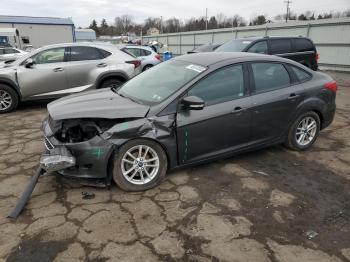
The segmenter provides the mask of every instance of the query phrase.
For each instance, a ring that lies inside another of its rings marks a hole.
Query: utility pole
[[[208,8],[206,8],[205,22],[205,30],[209,29],[208,28]]]
[[[162,32],[160,32],[162,35],[163,31],[163,16],[161,16],[161,22],[159,23],[161,23],[160,27],[160,31]]]
[[[286,24],[287,22],[289,17],[290,11],[289,5],[293,2],[289,0],[287,0],[283,2],[286,3]]]

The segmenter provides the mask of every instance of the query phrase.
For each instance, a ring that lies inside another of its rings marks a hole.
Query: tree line
[[[115,18],[113,23],[108,24],[105,18],[99,23],[94,19],[90,24],[89,28],[94,30],[98,36],[103,35],[118,36],[131,34],[131,32],[140,35],[146,35],[148,30],[151,28],[157,28],[162,33],[170,33],[192,31],[196,31],[208,29],[213,29],[235,27],[240,27],[250,25],[260,25],[276,21],[281,21],[286,19],[286,14],[280,14],[270,19],[265,15],[261,15],[253,16],[248,22],[244,18],[237,14],[231,17],[228,17],[221,13],[214,16],[209,17],[207,21],[205,17],[193,18],[195,17],[185,20],[181,20],[175,17],[167,19],[163,21],[160,17],[149,17],[142,23],[136,23],[132,15],[126,15],[118,16]],[[314,12],[308,11],[300,14],[290,13],[287,20],[296,20],[303,21],[308,20],[325,19],[343,17],[350,17],[350,9],[342,12],[328,12],[316,15]]]

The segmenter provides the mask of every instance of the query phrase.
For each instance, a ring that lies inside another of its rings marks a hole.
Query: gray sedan
[[[337,84],[331,77],[320,72],[315,72],[293,61],[277,57],[246,53],[221,53],[213,52],[180,56],[163,63],[139,75],[126,83],[119,89],[105,89],[60,99],[48,105],[49,118],[45,120],[43,126],[48,152],[41,160],[43,167],[68,176],[105,179],[107,184],[113,179],[120,188],[130,191],[146,190],[159,184],[168,170],[210,161],[246,151],[282,143],[293,150],[307,150],[316,140],[320,131],[330,125],[334,118]]]

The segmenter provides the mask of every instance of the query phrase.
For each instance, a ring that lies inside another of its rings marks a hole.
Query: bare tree
[[[133,16],[129,15],[126,14],[115,18],[115,23],[116,31],[120,33],[121,35],[125,35],[130,31],[131,31],[135,24],[133,18]]]
[[[222,13],[220,13],[216,15],[217,25],[218,23],[218,28],[223,27],[224,23],[225,25],[226,16]]]

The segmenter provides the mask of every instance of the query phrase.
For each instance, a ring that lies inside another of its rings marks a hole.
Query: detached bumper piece
[[[43,154],[40,160],[40,165],[45,171],[50,172],[59,171],[67,168],[75,166],[76,162],[75,158],[66,147],[62,146],[58,147],[56,147],[52,149],[50,149],[48,154]]]
[[[38,181],[39,177],[45,173],[45,169],[44,171],[40,166],[37,170],[36,174],[33,176],[30,182],[21,196],[17,203],[15,207],[12,211],[8,218],[16,219],[22,211],[26,204],[29,200],[34,189]]]

